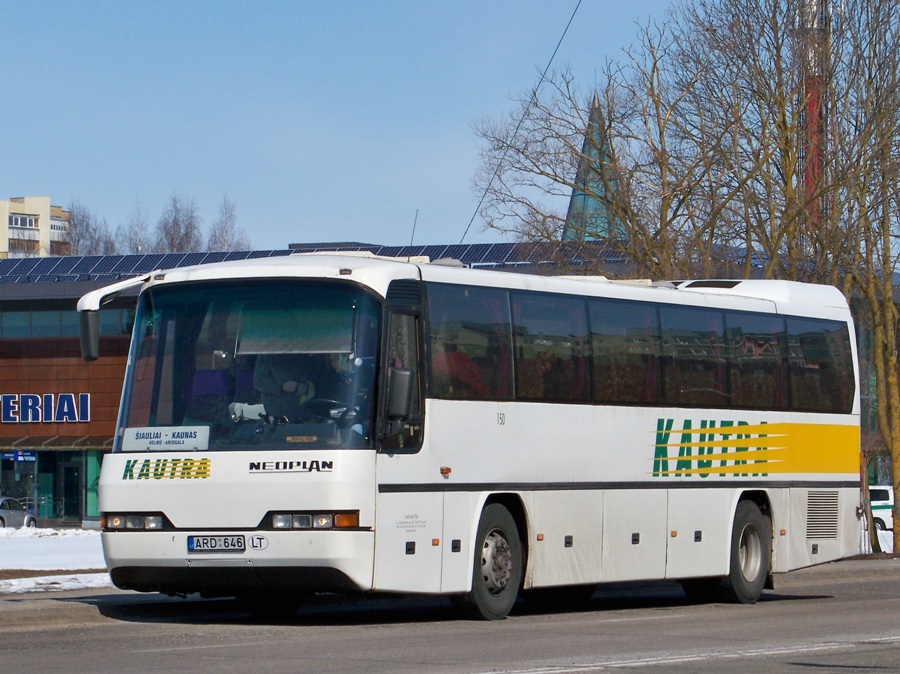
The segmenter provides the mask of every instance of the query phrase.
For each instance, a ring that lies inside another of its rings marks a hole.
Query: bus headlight
[[[101,521],[102,528],[112,529],[116,530],[125,528],[125,515],[114,514],[116,515],[107,515],[105,518],[105,524]]]
[[[144,517],[144,528],[150,530],[161,530],[163,527],[163,519],[161,515],[148,515]]]
[[[296,514],[298,515],[293,515],[292,522],[293,528],[304,529],[312,528],[312,515],[306,514]]]
[[[144,517],[141,515],[125,515],[125,529],[144,529]]]
[[[290,529],[292,526],[292,516],[289,514],[273,514],[272,520],[272,524],[274,529]]]
[[[320,529],[329,529],[333,528],[334,522],[333,515],[329,514],[318,514],[313,517],[313,528]]]

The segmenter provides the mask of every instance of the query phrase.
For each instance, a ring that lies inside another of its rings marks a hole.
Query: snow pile
[[[32,592],[75,590],[112,587],[112,583],[108,573],[102,573],[44,576],[16,579],[0,580],[0,594],[18,594]]]
[[[30,528],[22,529],[0,528],[0,569],[55,570],[72,570],[105,569],[99,531],[75,529],[46,529]],[[21,593],[25,592],[95,588],[112,586],[108,575],[105,571],[100,573],[42,576],[18,579],[0,580],[0,593]]]

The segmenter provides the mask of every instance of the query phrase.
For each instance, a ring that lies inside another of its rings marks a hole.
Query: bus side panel
[[[771,518],[773,543],[772,560],[772,573],[781,573],[789,570],[790,548],[790,541],[792,537],[787,535],[790,525],[791,511],[791,488],[773,488],[765,490],[767,495],[771,509],[769,514]]]
[[[471,588],[474,554],[472,543],[478,522],[475,512],[484,497],[476,493],[456,492],[445,492],[443,496],[444,508],[444,518],[443,535],[441,543],[442,560],[441,593],[458,593],[467,592]]]
[[[729,568],[729,541],[734,509],[735,497],[733,489],[670,489],[668,493],[668,532],[667,541],[666,578],[674,579],[726,575]]]
[[[375,590],[436,593],[441,591],[441,584],[443,517],[443,494],[436,492],[384,493],[379,495],[376,511],[375,564]]]
[[[600,582],[604,492],[599,491],[543,491],[534,493],[533,506],[530,562],[525,587],[535,587],[586,584],[596,584]]]
[[[632,580],[658,579],[665,578],[667,530],[666,508],[667,504],[667,489],[647,490],[631,489],[607,491],[604,497],[601,567],[601,582],[612,582]]]
[[[791,510],[791,538],[789,569],[796,569],[831,561],[853,555],[858,548],[859,526],[855,513],[859,498],[858,488],[823,487],[819,488],[793,488],[791,498],[793,506]]]

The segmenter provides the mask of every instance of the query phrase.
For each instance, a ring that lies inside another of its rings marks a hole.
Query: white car
[[[889,485],[869,486],[869,494],[874,525],[876,530],[893,529],[892,511],[893,505],[893,488]]]
[[[29,511],[24,504],[13,498],[5,497],[0,499],[0,527],[36,527],[37,522],[34,514]]]

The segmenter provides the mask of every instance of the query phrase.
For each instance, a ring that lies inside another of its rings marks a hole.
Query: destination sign
[[[126,428],[123,433],[122,444],[122,450],[128,452],[159,451],[195,451],[209,449],[209,426],[179,426],[177,427],[148,427]]]

